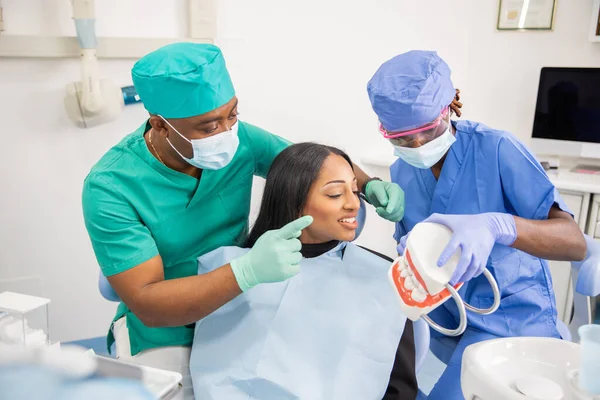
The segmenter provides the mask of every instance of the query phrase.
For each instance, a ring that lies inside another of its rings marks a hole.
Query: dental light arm
[[[100,112],[104,106],[104,101],[101,90],[100,83],[98,76],[99,72],[95,49],[82,49],[82,82],[80,104],[83,112],[93,114]]]
[[[99,112],[102,108],[104,104],[100,86],[98,62],[96,55],[97,40],[95,30],[95,23],[94,0],[72,0],[73,10],[73,16],[76,28],[78,42],[81,49],[82,73],[82,87],[80,103],[82,110],[93,114]]]
[[[72,83],[67,86],[67,94],[65,98],[65,107],[70,118],[78,125],[82,127],[89,127],[111,121],[118,117],[124,104],[121,89],[108,80],[100,80],[98,62],[96,55],[97,39],[95,31],[95,23],[94,0],[72,0],[73,10],[73,16],[76,28],[78,42],[81,49],[81,65],[82,76],[81,81]]]

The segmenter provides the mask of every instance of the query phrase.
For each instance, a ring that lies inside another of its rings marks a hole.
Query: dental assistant
[[[455,348],[445,371],[429,395],[429,399],[461,399],[460,372],[462,353],[469,344],[498,337],[515,336],[560,337],[556,326],[557,314],[551,278],[546,259],[571,261],[584,259],[586,251],[585,240],[568,209],[540,165],[526,147],[511,134],[471,121],[452,122],[450,105],[455,94],[449,67],[434,51],[411,51],[395,57],[381,65],[368,84],[368,94],[373,108],[381,123],[381,134],[392,143],[398,160],[390,168],[392,180],[406,191],[406,214],[396,225],[395,238],[399,243],[398,252],[403,254],[407,236],[417,223],[427,221],[443,224],[453,230],[453,236],[437,263],[443,266],[455,251],[461,250],[460,261],[450,283],[466,282],[459,292],[462,298],[474,307],[489,308],[493,301],[493,294],[485,277],[480,275],[485,267],[493,273],[501,291],[501,305],[495,313],[485,316],[469,313],[467,330],[453,344]],[[432,319],[443,326],[455,328],[460,320],[454,302],[446,302],[431,313]],[[442,335],[432,330],[433,341]]]
[[[215,45],[179,43],[163,47],[139,60],[131,70],[135,87],[150,116],[140,127],[107,152],[93,168],[84,183],[82,203],[85,222],[98,263],[121,300],[107,339],[109,347],[115,340],[117,357],[129,361],[182,372],[187,396],[191,394],[189,375],[189,357],[194,331],[194,323],[257,284],[282,281],[298,273],[301,256],[298,236],[311,222],[310,216],[299,220],[260,241],[253,250],[261,256],[262,263],[232,262],[205,274],[197,275],[197,258],[219,247],[238,245],[246,240],[253,175],[265,177],[273,160],[290,142],[238,119],[238,101],[221,52]],[[401,220],[404,209],[404,194],[398,185],[370,178],[357,168],[357,178],[367,198],[381,216],[393,221]]]

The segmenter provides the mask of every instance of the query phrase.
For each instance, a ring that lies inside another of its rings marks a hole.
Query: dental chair
[[[600,242],[595,240],[584,234],[587,246],[587,254],[583,261],[570,263],[572,271],[571,278],[574,295],[574,311],[573,316],[568,326],[561,320],[557,320],[557,328],[563,340],[579,342],[579,337],[577,331],[580,326],[592,323],[592,301],[595,301],[595,296],[600,295]],[[457,338],[445,337],[435,338],[431,339],[430,349],[435,356],[446,365],[449,361],[451,356],[457,344]]]
[[[110,284],[105,276],[104,276],[100,270],[99,275],[99,280],[98,284],[101,295],[107,300],[114,302],[119,302],[121,301],[119,297]]]
[[[423,320],[421,319],[413,323],[413,327],[415,342],[416,360],[415,358],[416,372],[419,371],[425,360],[429,350],[430,344],[430,336],[428,324]],[[120,298],[111,286],[106,277],[99,271],[99,290],[102,296],[107,300],[115,302],[121,302]],[[361,205],[357,217],[358,226],[356,232],[355,240],[359,237],[364,227],[366,220],[366,206],[365,201],[361,199]]]

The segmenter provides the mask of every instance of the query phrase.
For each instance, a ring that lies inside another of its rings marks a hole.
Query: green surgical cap
[[[185,118],[204,114],[220,107],[227,103],[234,97],[235,93],[223,56],[219,48],[211,44],[175,43],[163,47],[141,58],[134,66],[132,70],[133,83],[142,102],[150,114],[158,114],[166,118]]]

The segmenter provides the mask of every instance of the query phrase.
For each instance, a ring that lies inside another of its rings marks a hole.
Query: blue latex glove
[[[452,238],[441,254],[437,263],[439,267],[443,266],[460,247],[461,255],[459,262],[450,282],[453,285],[459,282],[466,282],[482,273],[486,267],[489,256],[495,243],[511,246],[517,238],[515,221],[513,215],[502,213],[485,213],[472,215],[453,215],[433,214],[423,222],[431,222],[441,224],[450,228],[453,232]],[[403,255],[406,245],[408,234],[400,239],[397,249],[399,255]]]
[[[509,246],[513,244],[517,237],[515,220],[512,215],[504,213],[485,213],[472,215],[453,215],[433,214],[424,221],[445,225],[453,231],[453,235],[449,243],[442,252],[438,261],[438,266],[443,266],[457,250],[461,248],[461,256],[459,262],[450,282],[453,285],[459,282],[466,282],[482,273],[486,267],[489,256],[495,243]]]
[[[406,247],[406,243],[408,236],[408,234],[407,234],[403,236],[402,236],[399,243],[398,242],[397,249],[398,255],[403,255]]]
[[[297,274],[300,270],[300,263],[302,256],[300,251],[302,246],[299,239],[301,231],[312,223],[313,219],[311,216],[305,216],[289,223],[280,229],[269,231],[260,236],[250,251],[241,257],[229,262],[239,287],[244,292],[261,283],[270,283],[283,281]]]
[[[404,217],[404,209],[405,199],[404,192],[398,184],[375,180],[369,182],[365,189],[365,195],[369,203],[375,207],[379,216],[393,222],[398,222]]]

